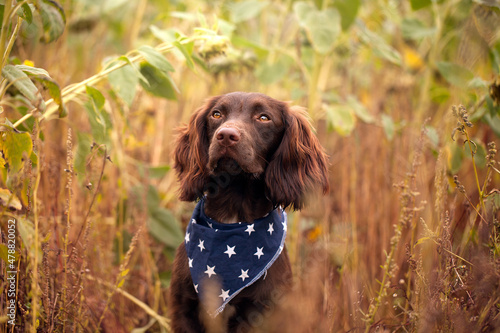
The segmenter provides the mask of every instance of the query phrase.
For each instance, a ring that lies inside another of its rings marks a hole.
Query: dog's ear
[[[207,131],[207,115],[220,97],[214,97],[210,99],[191,116],[189,123],[185,126],[180,128],[174,151],[174,168],[176,171],[180,185],[179,194],[182,201],[193,201],[203,196],[204,188],[208,179],[208,168],[207,170],[209,141]]]
[[[304,195],[308,190],[317,186],[321,187],[326,194],[329,188],[328,179],[327,158],[317,138],[311,130],[310,125],[302,109],[285,105],[282,111],[285,127],[284,135],[280,144],[273,156],[266,170],[265,179],[268,190],[267,196],[276,204],[285,207],[291,206],[295,210],[301,209],[304,203]]]

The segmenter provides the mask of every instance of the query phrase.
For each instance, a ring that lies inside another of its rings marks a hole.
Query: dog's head
[[[324,191],[328,191],[327,166],[326,155],[312,131],[306,118],[300,109],[291,107],[286,103],[262,94],[237,92],[211,98],[193,114],[188,125],[182,128],[175,149],[175,167],[180,183],[180,200],[193,201],[205,194],[210,177],[220,170],[231,173],[243,173],[250,177],[264,180],[266,187],[266,195],[274,204],[299,209],[303,206],[303,196],[307,189],[319,185]]]

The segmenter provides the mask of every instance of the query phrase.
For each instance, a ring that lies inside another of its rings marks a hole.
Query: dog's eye
[[[259,121],[266,122],[271,120],[268,115],[262,114],[264,115],[260,115],[258,119]]]
[[[212,117],[215,119],[220,119],[222,116],[221,112],[217,110],[215,110],[214,112],[213,110]]]

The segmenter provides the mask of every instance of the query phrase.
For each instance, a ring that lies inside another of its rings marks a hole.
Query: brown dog
[[[328,191],[327,159],[317,139],[311,131],[308,122],[298,109],[291,108],[285,103],[262,94],[236,92],[211,98],[192,116],[188,125],[182,129],[175,148],[175,167],[180,184],[180,199],[186,201],[202,200],[201,213],[209,221],[222,224],[243,225],[248,235],[253,237],[251,228],[264,218],[274,214],[281,217],[285,215],[278,206],[299,209],[303,207],[305,191],[315,186],[321,186],[324,192]],[[275,304],[291,285],[291,268],[286,250],[281,244],[272,262],[249,285],[230,297],[227,290],[221,289],[219,297],[228,302],[221,313],[217,316],[220,326],[216,331],[247,332],[258,328],[262,323],[262,319],[270,316]],[[206,315],[208,308],[199,299],[198,284],[194,284],[190,269],[193,261],[186,249],[188,242],[197,242],[199,248],[192,251],[203,254],[214,250],[205,248],[201,239],[192,239],[188,231],[185,242],[178,248],[174,264],[171,286],[171,307],[172,328],[174,332],[207,332],[215,320]],[[247,241],[238,242],[237,248],[254,248],[249,236]],[[207,265],[206,280],[218,276],[212,266]],[[257,252],[249,254],[254,260],[261,259],[258,245]],[[230,259],[236,245],[227,247],[226,253]],[[244,269],[239,278],[245,280]],[[268,233],[272,235],[274,230],[269,226]],[[286,234],[286,219],[282,224]],[[225,271],[231,271],[231,267],[224,266]],[[242,255],[240,251],[235,257]]]

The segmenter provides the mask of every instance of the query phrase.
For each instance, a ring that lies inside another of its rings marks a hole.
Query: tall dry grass
[[[407,70],[382,61],[379,67],[364,65],[359,57],[353,57],[349,67],[336,68],[334,58],[329,65],[332,78],[322,78],[325,91],[336,91],[343,98],[355,92],[375,118],[388,113],[399,126],[391,139],[380,123],[358,123],[350,135],[345,137],[329,130],[318,104],[314,110],[317,134],[330,157],[331,192],[322,197],[312,194],[306,210],[290,213],[289,236],[287,242],[296,282],[292,294],[277,298],[274,311],[278,318],[270,323],[259,317],[254,323],[256,331],[305,332],[343,332],[380,331],[419,332],[492,332],[500,330],[500,225],[498,221],[498,177],[496,147],[489,146],[488,164],[481,169],[472,158],[465,158],[456,178],[450,171],[453,146],[469,146],[475,137],[486,143],[499,141],[489,126],[479,122],[468,128],[464,115],[452,116],[451,104],[460,104],[464,95],[457,92],[447,104],[432,102],[419,78],[435,74],[435,70],[424,68],[409,74]],[[23,176],[30,179],[30,192],[36,194],[25,213],[34,217],[36,232],[31,235],[36,247],[20,247],[17,325],[14,330],[0,317],[0,332],[30,331],[51,332],[128,332],[142,327],[144,332],[168,332],[168,284],[173,252],[148,231],[148,185],[154,186],[160,195],[159,202],[185,225],[194,205],[177,201],[175,175],[170,171],[161,179],[151,178],[143,166],[171,165],[175,130],[209,96],[236,90],[262,92],[283,100],[292,100],[291,84],[285,80],[281,84],[265,85],[258,82],[251,70],[244,68],[216,75],[188,70],[181,59],[167,55],[177,70],[174,76],[181,92],[175,102],[152,97],[141,90],[130,107],[118,101],[105,83],[99,86],[108,98],[106,108],[113,122],[111,134],[112,150],[100,143],[87,142],[79,133],[90,133],[90,125],[81,104],[68,103],[69,118],[41,123],[42,139],[32,136],[40,161],[36,170],[25,168]],[[30,59],[39,67],[46,68],[61,85],[82,81],[98,72],[104,58],[150,41],[139,39],[135,29],[154,16],[150,8],[140,18],[127,11],[123,17],[137,23],[121,27],[111,20],[94,20],[92,30],[68,31],[58,42],[48,45],[18,42],[15,51],[19,59]],[[190,22],[170,18],[169,24],[188,31],[192,26]],[[85,162],[85,174],[76,174],[73,165],[78,157]],[[436,129],[439,137],[437,145],[426,133],[428,124]],[[268,24],[265,16],[250,23],[246,29]],[[294,99],[296,104],[310,105],[307,96]],[[127,31],[118,40],[110,27]],[[79,9],[77,3],[69,2],[68,11],[76,13]],[[199,3],[202,12],[217,11],[213,7]],[[5,303],[1,297],[0,314],[4,313]],[[15,116],[14,111],[6,109],[7,117]],[[0,279],[0,288],[5,291],[5,280]],[[363,70],[363,81],[354,73]],[[283,18],[283,30],[290,23]]]

